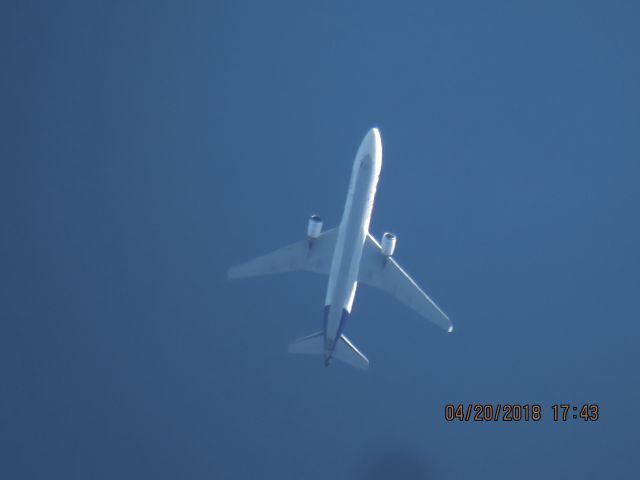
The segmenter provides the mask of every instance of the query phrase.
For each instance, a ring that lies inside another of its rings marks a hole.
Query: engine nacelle
[[[396,245],[397,238],[394,234],[390,233],[384,233],[381,244],[381,249],[384,256],[389,257],[393,255]]]
[[[310,218],[308,224],[307,234],[310,239],[316,239],[321,235],[323,222],[320,216],[314,214]]]

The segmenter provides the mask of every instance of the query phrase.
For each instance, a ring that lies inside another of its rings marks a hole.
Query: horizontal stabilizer
[[[341,335],[339,340],[336,344],[333,354],[334,357],[356,368],[367,370],[369,366],[369,361],[349,340],[345,335]]]
[[[324,332],[321,331],[293,341],[289,344],[288,351],[289,353],[302,354],[324,354]]]

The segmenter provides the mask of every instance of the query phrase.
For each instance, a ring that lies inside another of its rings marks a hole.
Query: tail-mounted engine
[[[382,252],[385,257],[389,257],[393,255],[396,245],[397,237],[393,234],[388,232],[383,234],[381,245]]]
[[[310,218],[308,224],[307,234],[310,239],[316,239],[321,235],[323,222],[320,216],[314,214]]]

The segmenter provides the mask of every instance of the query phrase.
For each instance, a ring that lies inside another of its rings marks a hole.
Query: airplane
[[[365,370],[369,368],[369,359],[342,333],[350,315],[357,287],[361,283],[382,289],[449,333],[453,331],[453,325],[448,317],[398,264],[393,257],[397,239],[393,233],[384,233],[380,243],[368,232],[377,185],[382,165],[382,145],[379,129],[373,128],[367,132],[358,149],[353,166],[342,219],[338,227],[322,232],[323,220],[317,215],[312,215],[308,221],[307,238],[303,240],[229,269],[228,278],[239,278],[296,271],[309,271],[329,275],[324,308],[324,324],[322,330],[294,341],[288,347],[290,353],[323,355],[325,367],[335,358],[354,367]]]

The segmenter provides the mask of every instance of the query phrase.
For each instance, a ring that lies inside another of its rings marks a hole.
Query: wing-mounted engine
[[[391,257],[395,250],[397,238],[394,234],[388,232],[383,234],[382,238],[381,247],[381,251],[385,257]]]
[[[314,214],[310,218],[308,223],[307,234],[310,240],[317,239],[320,235],[322,231],[323,222],[320,216]]]

